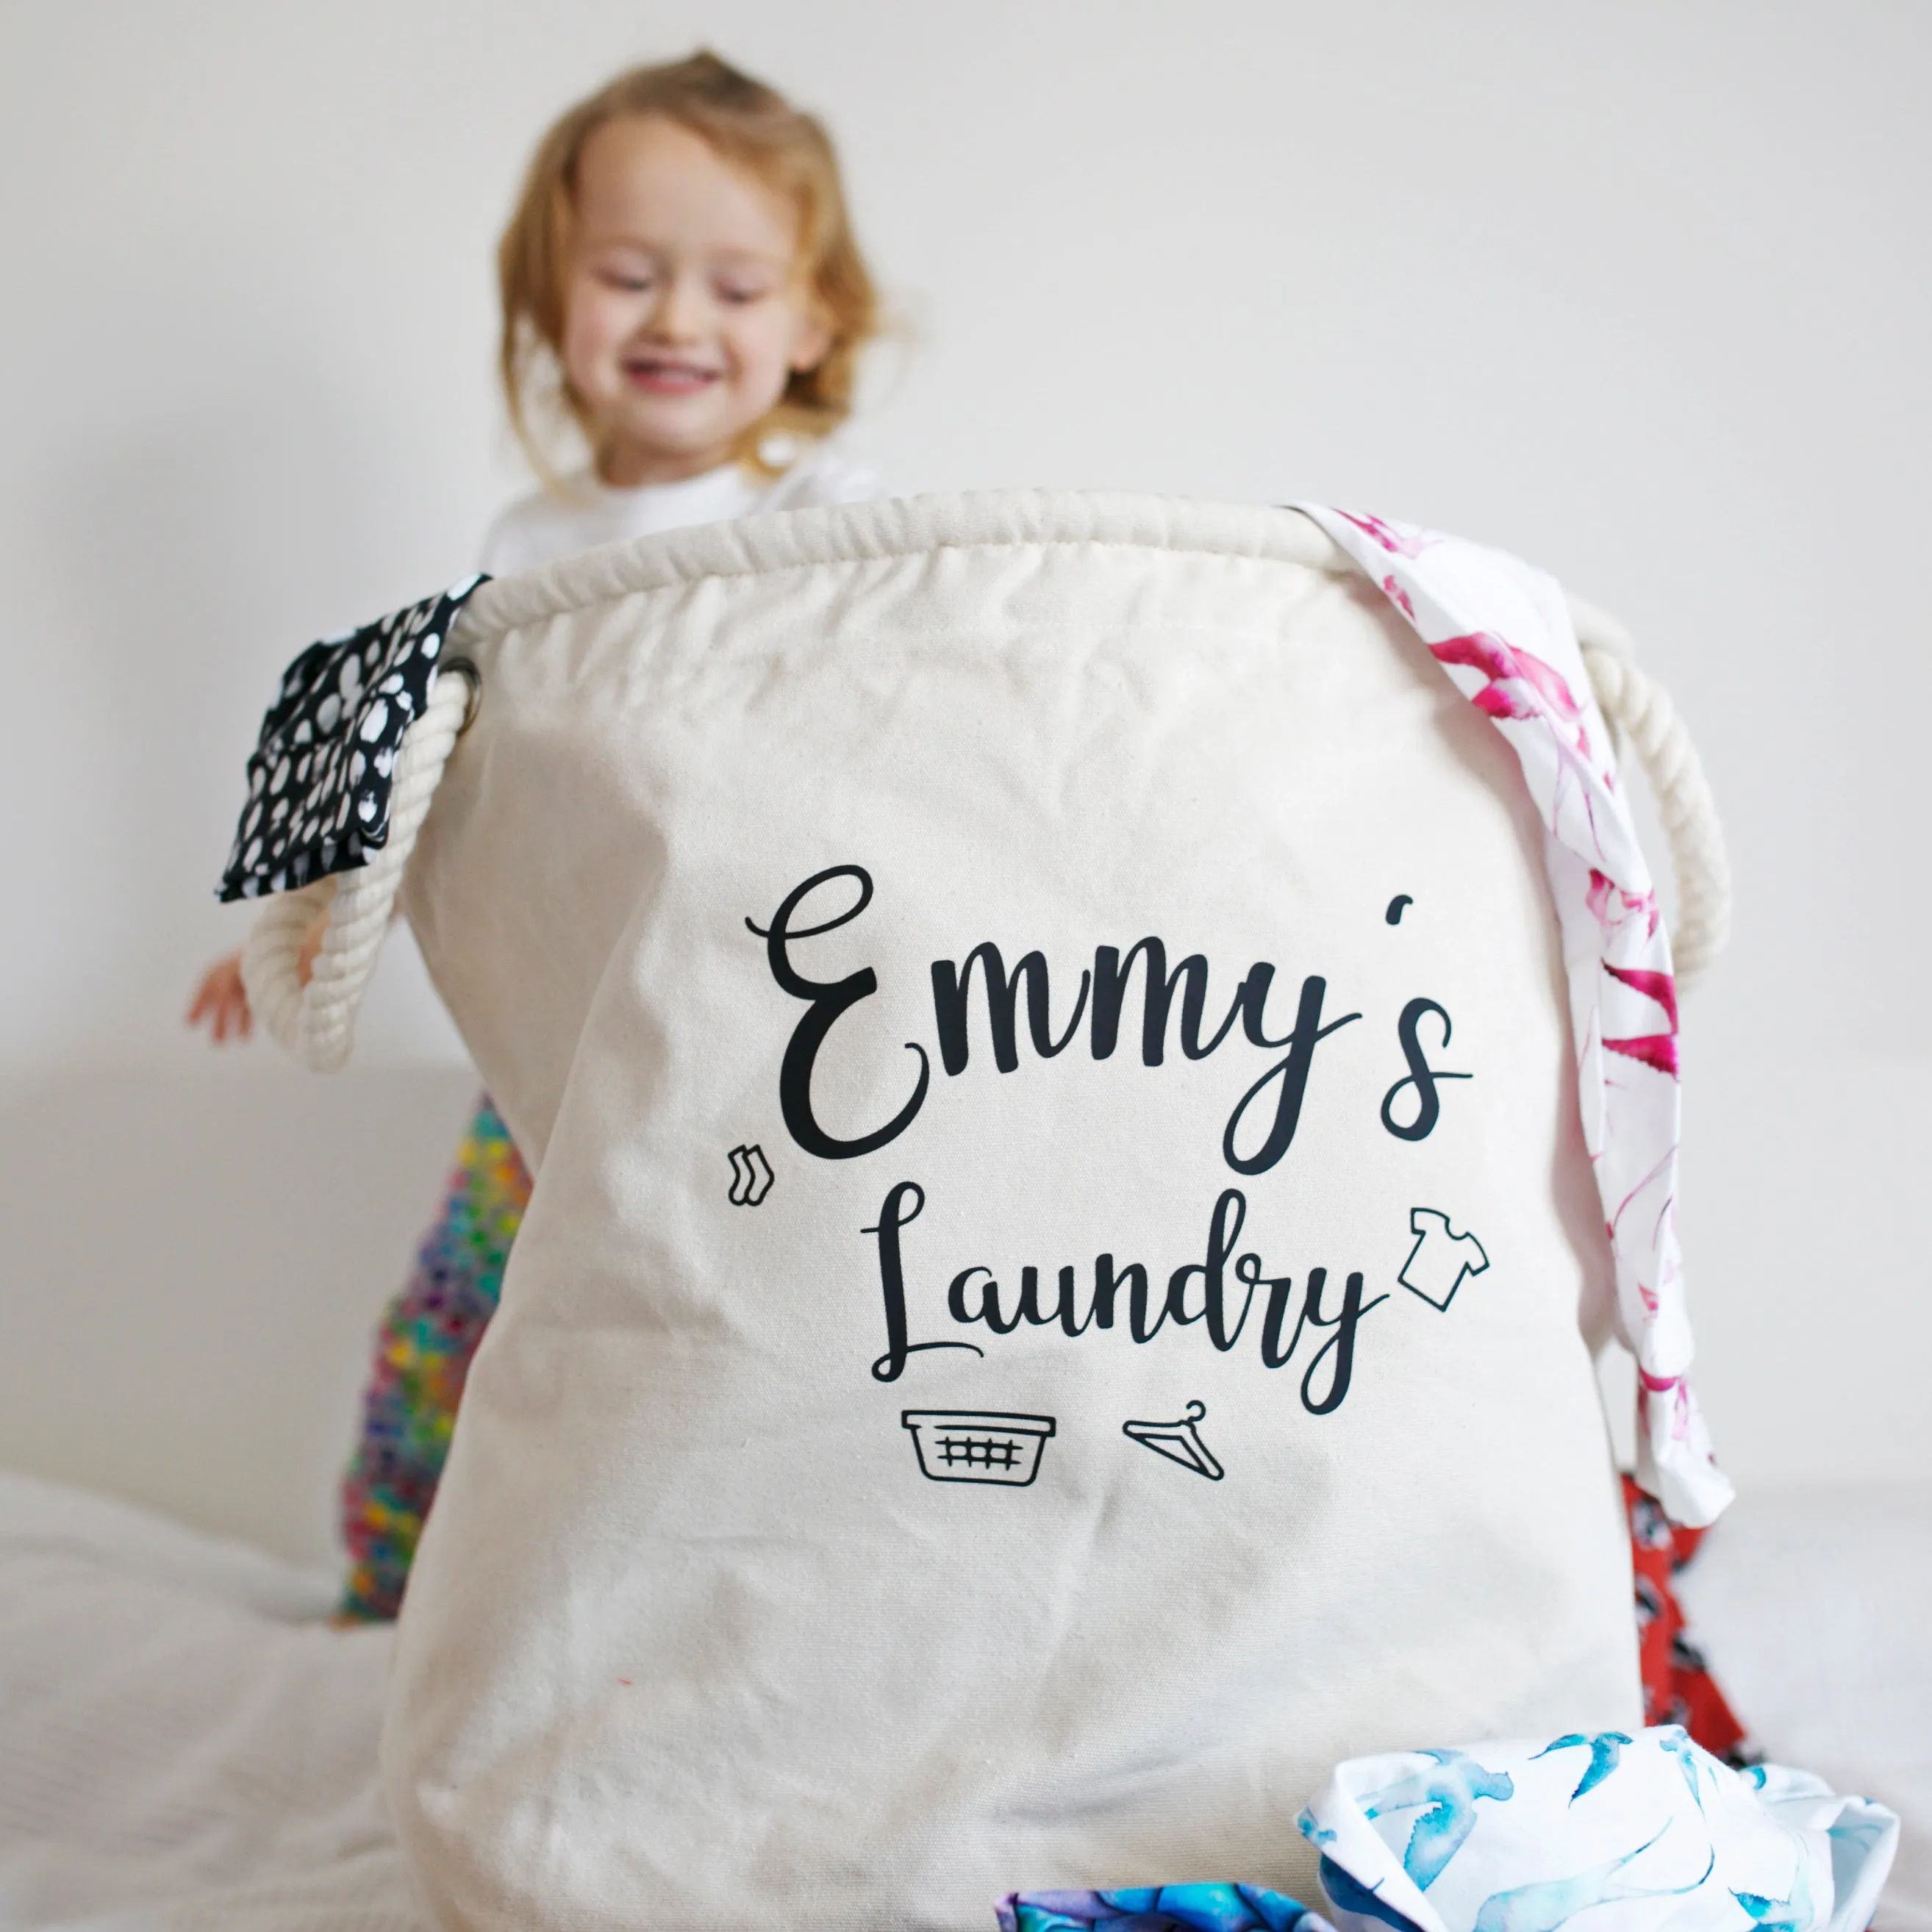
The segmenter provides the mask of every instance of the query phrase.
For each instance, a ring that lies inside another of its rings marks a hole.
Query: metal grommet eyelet
[[[482,680],[480,670],[474,662],[465,657],[456,656],[443,660],[440,668],[440,674],[453,674],[461,677],[466,683],[467,698],[464,712],[456,735],[459,739],[467,731],[478,712],[482,698]]]

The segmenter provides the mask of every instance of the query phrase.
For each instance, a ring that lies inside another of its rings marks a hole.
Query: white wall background
[[[302,643],[451,578],[520,476],[492,394],[490,248],[527,150],[550,116],[618,65],[709,42],[826,113],[842,145],[864,240],[908,326],[909,346],[881,358],[860,440],[904,488],[1049,483],[1367,506],[1516,548],[1625,618],[1694,724],[1730,828],[1740,893],[1736,950],[1689,1013],[1686,1195],[1706,1402],[1727,1462],[1744,1482],[1932,1472],[1932,1274],[1920,1226],[1932,1020],[1926,995],[1925,603],[1918,584],[1932,442],[1932,11],[1914,0],[1631,0],[1613,10],[1525,1],[985,1],[968,8],[852,0],[334,2],[332,4],[0,3],[0,814],[6,854],[0,950],[0,1462],[101,1481],[315,1554],[365,1328],[406,1259],[463,1103],[459,1046],[406,957],[388,962],[349,1083],[332,1099],[257,1052],[220,1064],[178,1024],[192,977],[240,928],[208,896],[238,802],[240,764],[277,671]],[[345,1225],[328,1193],[356,1189],[370,1204]]]

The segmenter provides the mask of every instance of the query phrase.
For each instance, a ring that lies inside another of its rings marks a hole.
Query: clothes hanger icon
[[[1190,1402],[1185,1416],[1174,1422],[1162,1422],[1130,1420],[1123,1424],[1124,1434],[1158,1454],[1211,1480],[1222,1480],[1226,1471],[1201,1438],[1196,1425],[1205,1417],[1204,1405],[1196,1400]]]

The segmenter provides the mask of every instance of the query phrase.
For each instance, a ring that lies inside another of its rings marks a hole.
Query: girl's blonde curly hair
[[[539,474],[554,482],[556,476],[532,410],[571,419],[594,442],[591,424],[562,374],[564,292],[580,158],[589,136],[606,122],[626,116],[658,116],[679,123],[790,202],[798,212],[801,264],[818,319],[831,334],[831,347],[812,370],[792,372],[778,404],[742,437],[738,459],[764,470],[760,447],[774,436],[821,438],[844,422],[852,408],[859,352],[879,329],[878,296],[850,227],[835,151],[821,123],[707,50],[676,62],[632,68],[566,112],[538,143],[497,251],[502,322],[498,366],[512,429]]]

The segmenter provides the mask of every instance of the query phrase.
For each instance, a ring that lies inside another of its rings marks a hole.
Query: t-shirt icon
[[[1398,1277],[1400,1282],[1441,1310],[1446,1310],[1465,1276],[1485,1272],[1490,1263],[1483,1246],[1472,1233],[1454,1234],[1448,1214],[1431,1208],[1416,1208],[1411,1210],[1410,1228],[1417,1239]]]

